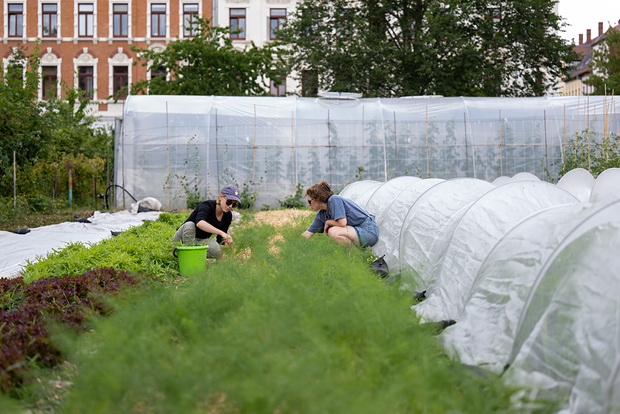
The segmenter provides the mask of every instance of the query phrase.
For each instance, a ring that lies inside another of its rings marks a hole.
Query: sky
[[[592,38],[598,37],[598,22],[604,22],[604,30],[608,29],[610,23],[615,27],[620,19],[620,0],[559,0],[558,13],[570,26],[564,28],[565,32],[560,35],[569,41],[574,40],[575,44],[579,44],[579,34],[583,34],[584,42],[586,38],[586,30],[591,29]]]

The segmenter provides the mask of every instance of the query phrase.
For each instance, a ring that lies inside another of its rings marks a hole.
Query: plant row
[[[62,344],[62,357],[76,366],[76,373],[56,407],[58,412],[74,413],[141,412],[249,412],[258,413],[291,412],[317,413],[432,412],[494,413],[509,410],[514,390],[506,387],[499,378],[466,368],[446,358],[432,331],[420,324],[410,308],[413,298],[398,288],[398,282],[386,284],[369,270],[367,250],[344,248],[319,235],[308,240],[299,236],[312,220],[311,216],[282,231],[268,225],[244,222],[233,229],[235,243],[226,249],[224,259],[210,262],[205,273],[190,279],[178,279],[178,264],[172,259],[170,238],[184,217],[163,213],[157,222],[149,223],[85,250],[70,246],[27,268],[23,278],[35,281],[59,272],[80,272],[85,267],[114,262],[128,270],[139,267],[167,283],[131,300],[114,301],[114,312],[107,317],[87,321],[88,335],[74,335],[55,328],[51,343]]]
[[[28,368],[37,365],[49,368],[55,367],[64,360],[61,352],[50,339],[50,334],[47,326],[50,320],[55,320],[74,330],[84,331],[88,329],[88,322],[91,316],[106,315],[111,311],[102,298],[107,295],[119,295],[122,288],[133,286],[145,279],[111,268],[99,268],[77,276],[42,278],[26,285],[22,277],[10,279],[0,278],[0,391],[7,393],[22,385],[27,374]]]

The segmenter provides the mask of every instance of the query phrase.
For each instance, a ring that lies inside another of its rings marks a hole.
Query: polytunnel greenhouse
[[[572,169],[555,185],[540,180],[532,174],[523,173],[490,182],[473,178],[421,179],[399,177],[383,182],[363,180],[346,185],[340,194],[357,202],[376,215],[381,238],[373,248],[375,254],[384,256],[392,274],[402,278],[400,288],[416,295],[423,290],[426,298],[412,307],[421,320],[431,322],[453,319],[457,322],[443,331],[440,337],[449,355],[465,364],[480,367],[503,377],[507,382],[529,389],[528,398],[553,412],[578,413],[620,413],[620,277],[617,271],[620,264],[620,168],[611,168],[595,178],[585,169]]]
[[[237,184],[242,191],[255,197],[257,206],[277,206],[277,201],[295,193],[298,186],[306,188],[324,179],[337,191],[353,181],[371,180],[379,182],[402,176],[443,179],[468,178],[489,181],[526,173],[548,182],[557,179],[567,144],[578,135],[590,144],[601,143],[618,130],[614,99],[603,96],[579,97],[502,98],[428,97],[353,99],[274,97],[159,96],[129,96],[125,104],[123,117],[117,124],[115,134],[115,183],[128,191],[115,191],[114,208],[126,208],[133,200],[127,198],[127,192],[137,198],[156,197],[166,209],[186,208],[188,196],[213,197],[224,184]]]

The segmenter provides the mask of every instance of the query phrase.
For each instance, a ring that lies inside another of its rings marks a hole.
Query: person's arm
[[[347,226],[346,211],[344,204],[341,198],[336,196],[333,196],[328,199],[327,205],[327,209],[329,212],[329,217],[333,217],[337,219],[332,219],[326,220],[324,227],[324,232],[327,233],[330,227],[343,227],[343,228]]]
[[[214,234],[221,236],[227,245],[231,244],[233,242],[233,238],[227,233],[217,228],[204,220],[200,220],[195,226],[206,232]]]
[[[346,227],[347,225],[347,219],[345,218],[341,218],[337,220],[327,220],[325,224],[324,232],[327,233],[330,227]]]
[[[317,232],[321,232],[324,227],[324,213],[322,212],[318,212],[315,217],[312,224],[311,225],[307,230],[302,233],[302,237],[309,238]]]

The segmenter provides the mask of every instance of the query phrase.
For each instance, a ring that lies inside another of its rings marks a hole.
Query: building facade
[[[278,29],[283,27],[288,16],[295,12],[297,0],[222,0],[214,2],[213,24],[225,27],[230,27],[233,43],[239,50],[250,46],[252,42],[260,47],[267,43],[276,39]],[[298,85],[294,72],[287,77],[282,77],[278,85],[269,79],[271,95],[278,96],[297,93]]]
[[[573,49],[579,57],[578,61],[573,62],[573,67],[569,77],[560,87],[560,94],[563,96],[578,96],[592,94],[594,91],[594,87],[583,82],[588,79],[592,73],[592,60],[593,52],[604,45],[606,29],[603,22],[598,22],[598,34],[593,38],[591,29],[587,29],[585,40],[583,34],[579,34],[579,44],[575,45]],[[611,28],[615,30],[620,30],[620,20],[617,25]]]
[[[86,98],[93,101],[91,107],[92,113],[106,121],[122,115],[125,88],[137,81],[161,75],[161,70],[150,73],[139,63],[135,52],[131,50],[131,46],[146,49],[162,50],[171,42],[192,36],[191,16],[212,18],[213,0],[77,0],[71,1],[49,0],[3,0],[0,20],[3,30],[0,51],[4,71],[17,47],[23,47],[27,53],[32,53],[37,46],[41,55],[41,84],[39,90],[39,99],[48,99],[62,93],[61,83],[83,90]]]

